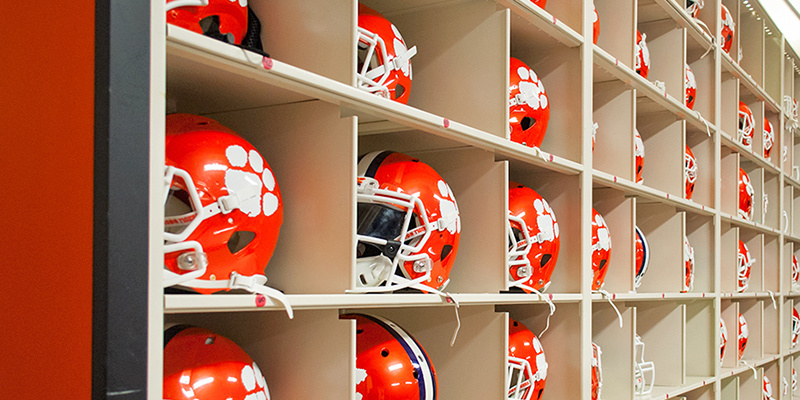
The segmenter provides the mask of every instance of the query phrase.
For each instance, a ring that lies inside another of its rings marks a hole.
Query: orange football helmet
[[[559,228],[555,214],[545,199],[534,190],[514,182],[510,182],[508,195],[509,201],[509,212],[508,216],[509,230],[509,242],[508,257],[510,286],[519,287],[529,293],[534,289],[538,291],[545,291],[550,283],[550,279],[557,262],[560,245]]]
[[[539,147],[545,137],[550,115],[549,101],[543,84],[536,73],[518,58],[510,57],[509,109],[509,119],[510,137],[512,141],[531,147]]]

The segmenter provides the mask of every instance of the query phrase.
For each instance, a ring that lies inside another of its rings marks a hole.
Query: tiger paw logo
[[[559,237],[559,227],[554,214],[551,208],[547,202],[537,198],[534,201],[533,205],[538,214],[537,219],[537,225],[542,241],[550,242]]]
[[[262,213],[266,216],[270,216],[276,212],[279,206],[279,198],[273,193],[277,188],[276,181],[270,169],[266,168],[262,156],[255,150],[248,151],[238,145],[231,145],[226,150],[226,157],[231,167],[225,170],[225,184],[229,193],[238,197],[239,203],[238,209],[250,217],[255,217]]]
[[[524,99],[524,103],[533,110],[544,109],[548,107],[548,100],[544,88],[535,72],[531,69],[521,67],[517,69],[517,73],[521,79],[519,83],[519,91]]]
[[[265,378],[256,363],[244,366],[241,372],[241,382],[248,394],[244,398],[244,400],[269,400],[269,393]]]
[[[595,223],[597,226],[597,236],[596,249],[607,250],[611,249],[611,244],[610,235],[606,224],[603,218],[599,214],[595,216]]]
[[[439,180],[437,186],[439,193],[433,196],[439,201],[439,207],[442,218],[446,222],[445,229],[451,234],[460,233],[460,215],[456,201],[452,191],[448,184],[441,180]]]

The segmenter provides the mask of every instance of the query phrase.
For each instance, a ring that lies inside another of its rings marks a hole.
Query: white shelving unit
[[[289,321],[279,304],[252,294],[195,295],[151,293],[151,318],[159,327],[188,322],[215,330],[239,343],[261,366],[274,399],[355,399],[355,322],[338,318],[343,312],[366,312],[389,317],[410,332],[428,352],[438,374],[440,399],[503,399],[506,391],[507,318],[512,317],[538,333],[544,327],[549,307],[539,296],[509,292],[506,277],[507,181],[514,180],[535,189],[549,202],[558,217],[562,248],[547,296],[558,307],[542,340],[549,366],[543,399],[590,399],[591,342],[603,347],[603,399],[636,400],[633,389],[634,335],[639,334],[647,346],[646,358],[656,364],[655,390],[647,399],[754,399],[761,395],[761,376],[769,376],[776,399],[800,398],[800,391],[783,393],[783,384],[800,365],[800,349],[790,344],[792,308],[800,299],[791,284],[791,255],[800,253],[800,129],[782,99],[800,97],[800,57],[792,51],[759,5],[738,0],[708,0],[698,17],[715,33],[720,27],[720,3],[730,9],[737,25],[730,57],[685,11],[681,0],[551,0],[544,11],[527,0],[363,0],[398,26],[408,44],[417,46],[410,102],[407,106],[374,96],[355,88],[357,0],[248,1],[262,23],[262,40],[270,59],[170,25],[155,37],[154,90],[165,95],[167,112],[196,113],[216,119],[254,143],[273,169],[284,200],[284,222],[275,254],[265,271],[271,286],[286,292],[296,317]],[[413,154],[441,173],[457,197],[463,223],[461,243],[447,289],[459,303],[460,331],[453,347],[450,343],[457,325],[454,306],[433,293],[347,294],[355,285],[356,158],[360,155],[381,148]],[[549,127],[540,152],[508,140],[508,57],[524,60],[544,82],[551,105]],[[591,206],[603,214],[609,226],[614,247],[604,287],[621,313],[622,327],[607,298],[591,291]],[[633,292],[635,224],[643,230],[651,246],[650,268],[637,292]],[[753,222],[737,217],[739,167],[747,171],[755,189]],[[744,240],[755,260],[747,292],[735,293],[738,239]],[[751,107],[756,125],[752,152],[736,142],[738,101]],[[161,399],[161,333],[153,330],[148,398]],[[649,81],[633,71],[635,30],[646,32],[652,62]],[[698,162],[698,177],[692,201],[683,197],[683,146],[690,145]],[[695,249],[695,290],[682,294],[684,235]],[[633,130],[639,130],[645,145],[644,184],[634,183]],[[747,317],[750,335],[743,362],[736,361],[737,314]],[[684,106],[684,64],[690,65],[698,82],[694,111]],[[771,120],[776,137],[770,160],[762,157],[763,118]],[[152,168],[152,199],[163,199],[162,168]],[[728,342],[724,360],[719,359],[719,318],[727,324]],[[601,29],[598,45],[592,45],[592,5],[597,6]],[[151,132],[151,143],[164,143],[164,129],[156,125]],[[151,159],[163,161],[163,145],[153,145]],[[152,0],[153,15],[164,15],[163,1]],[[592,122],[599,122],[595,151],[591,148]],[[151,242],[160,243],[161,226],[151,227]],[[160,261],[161,249],[155,246],[151,259]],[[150,268],[159,275],[160,262]]]

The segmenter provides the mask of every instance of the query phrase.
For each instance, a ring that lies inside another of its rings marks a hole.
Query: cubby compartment
[[[763,358],[764,352],[762,346],[762,321],[764,308],[762,302],[758,300],[744,299],[735,302],[737,305],[739,313],[744,317],[746,323],[748,335],[746,345],[741,360],[751,365]]]
[[[634,90],[619,80],[611,80],[602,82],[595,82],[593,86],[593,122],[598,124],[592,161],[595,169],[635,182],[634,149],[634,109],[635,99]]]
[[[760,155],[765,156],[764,158],[773,165],[780,168],[781,164],[781,150],[783,142],[780,132],[780,113],[774,111],[769,108],[765,107],[765,119],[767,120],[762,122],[762,147],[764,150]],[[768,140],[765,136],[768,127],[767,122],[771,125],[772,130],[771,143],[765,142]],[[767,153],[769,149],[769,157],[766,157]]]
[[[506,46],[508,10],[498,8],[495,3],[477,0],[455,3],[434,0],[418,2],[413,4],[383,0],[367,0],[362,3],[381,13],[397,27],[409,48],[417,46],[417,54],[410,59],[413,69],[413,84],[409,94],[409,105],[502,137],[506,137],[508,106],[508,55]],[[471,62],[476,54],[480,54],[482,62]]]
[[[710,44],[704,41],[698,41],[695,36],[687,34],[686,63],[690,68],[695,78],[696,86],[696,95],[693,110],[699,113],[707,120],[714,121],[715,117],[715,92],[717,88],[717,83],[715,75],[715,53],[710,50]],[[675,98],[684,98],[682,96]]]
[[[260,367],[269,388],[270,395],[276,398],[311,397],[352,399],[354,388],[351,384],[355,376],[355,323],[340,320],[338,310],[304,310],[295,312],[294,319],[289,320],[282,311],[224,313],[168,314],[164,316],[165,329],[178,324],[187,324],[208,329],[231,340],[241,347]],[[312,385],[307,384],[307,376],[314,376],[316,383]],[[421,342],[427,351],[427,343]],[[492,362],[487,356],[485,362]],[[410,332],[419,340],[415,332]]]
[[[720,192],[720,211],[734,216],[738,216],[739,189],[738,185],[739,167],[739,154],[727,147],[721,147],[720,152],[721,156],[720,171],[720,184],[719,188]]]
[[[738,102],[739,96],[738,90],[740,84],[734,75],[727,71],[723,70],[721,77],[721,85],[720,110],[721,114],[720,119],[720,126],[723,132],[727,134],[733,141],[738,141],[738,112],[739,106]]]
[[[644,185],[682,198],[684,194],[684,184],[683,165],[685,148],[683,142],[685,121],[679,119],[673,114],[657,106],[648,98],[641,97],[637,99],[636,116],[636,126],[644,143],[645,155],[643,160],[642,175]]]
[[[800,313],[800,302],[797,297],[793,296],[791,297],[787,297],[783,305],[783,323],[779,325],[779,329],[784,335],[785,339],[781,347],[781,350],[786,351],[795,351],[800,349],[797,344],[793,344],[792,340],[793,336],[792,332],[793,318],[793,312],[796,307]]]
[[[718,336],[716,328],[719,324],[717,315],[714,308],[714,301],[704,299],[685,303],[686,322],[685,329],[685,379],[686,383],[710,380],[716,373],[716,367],[719,362],[719,347],[716,340]]]
[[[623,303],[619,302],[614,303],[618,307],[623,321],[622,328],[617,314],[606,300],[595,300],[592,304],[591,324],[592,334],[592,342],[597,344],[602,349],[603,381],[603,397],[613,395],[613,399],[628,400],[633,400],[633,384],[634,336],[635,332],[634,321],[634,309]],[[651,347],[656,345],[651,343]]]
[[[783,62],[782,40],[781,35],[776,33],[780,32],[769,20],[761,18],[766,27],[770,29],[765,38],[765,50],[764,55],[765,59],[764,66],[764,88],[773,101],[781,102],[781,88],[782,82],[781,65]]]
[[[737,292],[737,287],[738,277],[737,273],[738,269],[738,259],[737,261],[739,233],[737,228],[733,226],[728,222],[722,221],[720,232],[720,290],[724,293],[733,293]]]
[[[265,52],[275,59],[348,85],[355,85],[353,72],[356,70],[354,32],[357,25],[357,12],[351,0],[339,0],[331,1],[317,0],[306,2],[285,2],[262,0],[250,0],[249,5],[261,22],[261,39]],[[403,27],[399,26],[400,32],[405,34]],[[297,51],[300,47],[305,51]]]
[[[240,134],[258,149],[272,169],[283,200],[283,221],[276,249],[266,269],[269,285],[289,293],[342,293],[354,285],[352,268],[355,258],[355,231],[347,228],[353,226],[356,216],[354,207],[340,207],[331,213],[331,205],[355,204],[354,190],[355,174],[354,132],[355,118],[350,117],[342,118],[338,106],[319,101],[304,102],[209,114],[213,118]],[[309,232],[313,232],[316,237],[326,238],[326,246],[308,246]]]
[[[721,358],[721,365],[723,372],[731,370],[739,365],[738,358],[738,342],[737,338],[738,332],[738,321],[739,309],[738,304],[726,299],[720,301],[721,305],[720,312],[720,318],[723,322],[727,332],[724,353]]]
[[[611,242],[610,258],[606,267],[607,271],[602,289],[612,293],[626,293],[632,290],[633,284],[634,270],[633,266],[634,262],[634,199],[625,196],[623,192],[611,188],[599,187],[593,190],[593,206],[606,222]]]
[[[722,53],[724,58],[729,58],[733,63],[738,63],[739,50],[741,46],[740,39],[741,30],[740,23],[741,19],[740,10],[740,0],[722,0],[722,4],[727,8],[733,21],[733,37],[730,49],[727,53],[723,50]],[[719,25],[719,29],[723,28]],[[718,43],[722,46],[723,43]]]
[[[532,305],[511,305],[497,306],[497,311],[507,312],[509,317],[524,324],[539,338],[545,353],[548,368],[546,385],[541,398],[580,398],[581,385],[576,385],[573,378],[580,375],[581,357],[581,330],[580,305],[576,303],[560,303],[556,312],[549,320],[549,329],[540,335],[540,333],[546,326],[549,309],[546,304]],[[463,384],[470,381],[460,380],[462,386],[472,386]]]
[[[768,381],[771,392],[770,400],[779,398],[783,389],[783,384],[779,372],[779,364],[777,361],[766,364],[761,368],[762,390],[765,383]]]
[[[781,210],[778,205],[780,201],[779,188],[780,190],[780,176],[767,169],[763,169],[762,199],[762,223],[774,229],[779,230],[782,228]]]
[[[749,151],[759,156],[763,156],[763,149],[762,145],[763,139],[763,122],[764,118],[763,107],[763,103],[757,99],[756,95],[748,90],[745,86],[741,86],[739,91],[740,97],[740,101],[748,106],[752,114],[753,120],[753,127],[751,144]],[[747,147],[743,143],[737,133],[736,141]],[[738,120],[738,110],[737,112],[737,122]]]
[[[686,128],[686,146],[688,146],[694,156],[696,168],[696,178],[691,200],[702,205],[707,208],[714,207],[714,196],[719,187],[714,177],[716,168],[715,155],[716,144],[708,132],[700,130],[690,124],[685,124]]]
[[[763,21],[760,15],[756,13],[749,1],[748,2],[739,4],[739,15],[736,35],[740,41],[741,54],[739,64],[752,78],[758,85],[763,86],[764,78],[764,63],[765,45],[764,41],[765,31]],[[732,47],[732,54],[736,48]]]
[[[773,297],[767,297],[761,301],[762,315],[762,336],[761,340],[762,344],[762,353],[761,358],[778,356],[781,350],[779,338],[780,334],[779,330],[775,328],[780,326],[779,321],[779,307],[778,300]]]
[[[780,240],[778,236],[768,235],[763,235],[762,271],[763,281],[763,289],[770,292],[779,293],[781,288],[780,281],[780,270],[783,263],[781,263],[779,258],[780,246]]]
[[[721,379],[721,390],[720,399],[727,400],[735,400],[739,399],[739,376],[732,376]]]
[[[666,93],[676,99],[684,99],[684,72],[685,62],[684,51],[685,35],[684,30],[667,12],[663,7],[670,7],[663,2],[652,0],[640,0],[637,4],[637,28],[641,33],[649,51],[650,67],[647,79],[652,82],[663,82],[666,88]]]
[[[758,370],[754,371],[749,369],[739,373],[739,382],[740,386],[739,399],[757,399],[761,397],[762,393],[762,377]]]
[[[546,91],[550,110],[547,132],[541,145],[541,149],[576,162],[581,161],[581,146],[574,145],[581,142],[582,133],[581,118],[575,118],[575,105],[583,103],[582,80],[576,78],[581,76],[580,48],[566,46],[543,34],[537,26],[521,16],[512,13],[510,28],[510,56],[517,58],[529,66],[538,76]],[[502,103],[508,105],[507,99]],[[479,95],[476,99],[483,100]],[[482,112],[477,112],[478,117]]]
[[[693,248],[695,264],[694,265],[694,287],[693,292],[698,292],[707,293],[715,291],[714,284],[716,280],[714,272],[715,259],[714,248],[714,239],[715,235],[714,231],[713,218],[709,216],[685,212],[685,234],[689,243]]]
[[[680,303],[660,302],[642,302],[635,305],[636,334],[640,336],[645,345],[644,360],[653,362],[655,369],[655,383],[653,391],[653,396],[658,396],[684,384],[687,365],[682,351],[687,345],[682,331],[686,329],[684,316],[686,312],[686,306]],[[715,353],[707,352],[707,356],[710,360]],[[703,356],[693,355],[699,357]]]
[[[740,168],[746,173],[753,188],[752,205],[752,217],[748,220],[759,223],[764,223],[764,189],[763,170],[754,163],[741,157],[740,160]],[[737,195],[738,193],[738,175],[737,177]],[[736,199],[740,199],[738,195]]]
[[[636,224],[643,233],[649,245],[650,250],[649,265],[646,273],[642,279],[638,292],[643,293],[679,293],[684,286],[685,268],[683,257],[678,257],[674,255],[684,255],[683,231],[683,214],[676,211],[673,206],[654,202],[646,202],[639,197],[636,201]],[[698,273],[696,264],[695,277]]]
[[[581,269],[580,254],[582,246],[580,238],[581,226],[580,213],[576,212],[581,206],[580,175],[567,175],[537,167],[531,164],[509,160],[509,179],[533,189],[547,201],[554,213],[559,227],[560,248],[556,265],[551,278],[551,284],[547,290],[550,293],[580,293]]]
[[[620,63],[625,65],[632,70],[634,69],[635,46],[636,34],[634,27],[636,24],[635,20],[636,12],[634,2],[621,2],[617,0],[595,0],[594,3],[600,18],[601,32],[599,36],[597,45],[612,56]]]
[[[750,254],[750,259],[752,263],[750,270],[750,274],[749,283],[746,292],[758,292],[763,290],[763,268],[764,264],[763,251],[763,242],[764,238],[762,234],[747,228],[739,228],[739,238],[745,245]]]
[[[344,310],[342,314],[359,313],[379,316],[388,319],[401,327],[407,332],[424,348],[435,370],[438,384],[438,397],[443,398],[462,398],[475,399],[498,398],[508,391],[505,386],[506,364],[508,349],[508,324],[506,314],[495,312],[493,305],[460,307],[456,317],[454,306],[411,308],[389,308],[350,310]],[[455,342],[450,344],[457,330]],[[550,362],[555,361],[557,357],[552,357]],[[465,386],[464,381],[473,383]],[[546,353],[548,347],[543,343]],[[482,368],[473,368],[480,364]],[[306,376],[298,373],[299,377]]]
[[[424,134],[418,133],[399,132],[374,135],[361,135],[358,139],[358,155],[385,150],[397,151],[418,159],[435,170],[452,190],[460,216],[460,240],[446,290],[450,292],[481,293],[485,292],[496,293],[506,288],[505,267],[507,239],[507,203],[506,196],[508,184],[507,168],[504,161],[495,161],[494,154],[484,150],[468,147],[450,147],[456,144],[445,141],[423,140]]]

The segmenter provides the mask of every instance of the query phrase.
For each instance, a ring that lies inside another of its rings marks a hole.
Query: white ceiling
[[[759,0],[759,1],[770,17],[775,23],[778,29],[783,33],[784,37],[794,50],[795,54],[800,54],[800,0]]]

